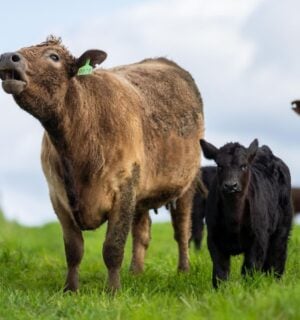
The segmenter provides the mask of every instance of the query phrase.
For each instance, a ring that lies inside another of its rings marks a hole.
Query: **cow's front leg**
[[[68,269],[64,290],[65,291],[76,291],[78,288],[78,271],[80,263],[82,259],[84,250],[82,232],[76,227],[72,227],[64,231],[64,239],[65,251]]]
[[[261,271],[264,265],[267,249],[266,250],[267,243],[263,244],[260,243],[256,240],[254,240],[252,245],[249,250],[246,251],[244,257],[244,264],[243,262],[241,273],[243,276],[247,274],[252,275],[256,271]]]
[[[129,182],[122,187],[120,191],[116,196],[113,208],[108,217],[108,224],[106,238],[103,247],[103,255],[104,261],[108,270],[108,288],[113,291],[115,291],[121,287],[119,274],[124,254],[124,249],[126,241],[132,222],[135,206],[135,198],[133,184]]]
[[[221,251],[215,243],[212,237],[208,236],[208,247],[213,264],[212,283],[214,288],[218,288],[220,282],[225,281],[228,279],[230,270],[230,256],[227,254]]]
[[[81,231],[71,218],[71,214],[66,210],[56,201],[51,198],[54,209],[58,217],[62,227],[64,242],[66,259],[67,263],[67,274],[64,289],[64,291],[76,291],[78,288],[78,272],[79,266],[83,256],[84,248],[82,233]]]

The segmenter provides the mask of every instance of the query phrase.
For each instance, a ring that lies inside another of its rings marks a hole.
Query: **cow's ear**
[[[95,66],[100,64],[106,59],[107,55],[104,51],[98,50],[88,50],[85,52],[77,59],[76,64],[78,68],[78,69],[84,66],[89,59],[89,63],[94,69],[95,67]]]
[[[215,146],[210,143],[209,143],[203,139],[201,139],[200,142],[201,147],[205,157],[208,159],[213,160],[215,160],[219,149],[215,147]]]
[[[249,146],[247,150],[248,157],[248,161],[251,162],[254,158],[258,149],[258,140],[256,139],[254,139]]]
[[[71,69],[71,76],[75,76],[77,74],[86,75],[90,73],[91,73],[92,69],[103,62],[106,59],[107,55],[104,51],[100,50],[92,49],[94,50],[88,50],[83,53],[80,57],[76,59],[74,64]],[[82,70],[82,72],[81,73],[78,71]]]

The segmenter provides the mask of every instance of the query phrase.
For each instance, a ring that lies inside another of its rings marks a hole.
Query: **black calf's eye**
[[[56,54],[51,54],[50,57],[52,60],[56,62],[59,61],[59,56]]]
[[[223,167],[219,165],[218,166],[218,171],[222,171],[223,169]]]
[[[247,165],[243,165],[240,167],[242,171],[246,171],[247,169]]]

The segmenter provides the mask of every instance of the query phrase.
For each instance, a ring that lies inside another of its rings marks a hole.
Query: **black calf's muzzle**
[[[223,192],[228,194],[233,193],[240,192],[241,190],[239,184],[235,182],[230,182],[228,183],[224,183],[222,187],[222,190]]]

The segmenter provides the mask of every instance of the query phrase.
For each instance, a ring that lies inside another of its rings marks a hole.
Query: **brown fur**
[[[120,287],[119,272],[123,256],[125,242],[132,222],[134,243],[132,268],[135,272],[142,270],[145,251],[150,238],[150,223],[146,213],[149,208],[156,208],[177,198],[177,207],[172,213],[175,236],[179,246],[179,269],[188,270],[188,243],[190,227],[190,214],[194,189],[193,183],[198,172],[200,153],[198,141],[203,137],[204,123],[201,97],[190,74],[171,61],[163,58],[145,60],[138,63],[106,70],[98,69],[88,76],[73,76],[83,58],[75,59],[57,39],[52,38],[40,45],[22,49],[17,53],[22,55],[26,65],[27,87],[22,93],[14,96],[19,106],[29,112],[39,120],[46,130],[42,146],[42,165],[48,184],[52,203],[63,229],[68,267],[66,289],[77,290],[77,271],[83,252],[83,241],[80,230],[94,229],[108,219],[108,228],[103,250],[104,260],[109,272],[109,286],[113,289]],[[59,62],[49,61],[49,51],[59,55]]]

